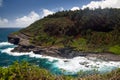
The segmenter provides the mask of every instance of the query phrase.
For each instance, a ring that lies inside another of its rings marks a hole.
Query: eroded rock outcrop
[[[20,41],[20,38],[16,35],[11,34],[9,35],[8,36],[8,42],[12,43],[13,44],[18,45]]]
[[[32,51],[36,54],[40,54],[49,56],[58,57],[67,58],[71,58],[79,56],[87,56],[85,54],[77,51],[75,51],[71,48],[57,48],[53,47],[55,48],[51,47],[46,47],[36,46],[29,43],[29,37],[23,34],[19,34],[15,35],[14,34],[10,34],[8,37],[8,41],[13,44],[18,45],[18,46],[13,49],[12,52],[31,52]]]
[[[97,57],[98,59],[107,60],[107,61],[109,60],[118,61],[120,60],[120,56],[118,55],[116,55],[108,53],[85,53],[87,52],[83,53],[85,52],[76,51],[72,48],[65,48],[67,47],[63,48],[49,47],[38,46],[31,44],[30,45],[29,39],[30,37],[26,35],[22,34],[16,34],[18,35],[12,34],[11,33],[8,37],[8,41],[13,44],[18,45],[18,46],[13,49],[12,52],[31,52],[31,51],[35,53],[36,54],[38,54],[48,56],[63,58],[72,58],[80,56],[85,57],[87,57],[89,59],[91,57]]]

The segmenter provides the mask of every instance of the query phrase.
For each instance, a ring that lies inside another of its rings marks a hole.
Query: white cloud
[[[62,7],[60,7],[60,11],[63,11],[65,9]]]
[[[47,9],[43,9],[43,13],[42,11],[43,14],[42,17],[43,17],[53,14],[54,12]]]
[[[71,11],[80,10],[80,8],[78,7],[75,7],[71,8]]]
[[[3,28],[8,27],[14,27],[12,28],[18,27],[16,28],[20,27],[18,28],[22,27],[20,28],[25,27],[26,27],[35,22],[35,21],[40,19],[48,15],[55,13],[54,11],[51,11],[47,9],[42,9],[42,11],[38,13],[34,11],[32,11],[27,15],[20,17],[17,18],[13,20],[8,21],[8,19],[4,18],[0,18],[0,27],[5,27]]]
[[[63,11],[65,9],[62,7],[58,7],[60,8],[56,8],[52,9],[53,14],[54,12]]]
[[[40,15],[33,11],[32,11],[26,16],[25,16],[18,18],[14,21],[17,21],[15,22],[17,27],[18,26],[24,27],[28,26],[32,23],[39,19],[40,19]]]
[[[3,0],[0,0],[0,6],[2,6]]]
[[[83,9],[87,8],[87,7],[91,9],[95,9],[101,7],[102,9],[107,8],[120,8],[120,0],[103,0],[99,1],[92,1],[88,4],[87,5],[83,5],[82,8]]]
[[[4,18],[0,18],[0,26],[4,26],[8,23],[8,19]]]
[[[34,11],[32,11],[26,16],[21,17],[16,19],[15,22],[16,24],[15,25],[19,27],[24,27],[28,26],[34,22],[46,16],[54,13],[54,12],[51,11],[47,9],[44,9],[43,8],[42,13],[41,15],[37,13]]]
[[[27,27],[28,26],[37,20],[38,20],[46,16],[54,13],[54,11],[51,11],[47,9],[43,9],[41,13],[40,11],[41,14],[37,13],[34,11],[32,11],[27,15],[20,17],[17,18],[13,20],[9,21],[8,20],[8,19],[3,18],[2,20],[0,17],[0,27]]]

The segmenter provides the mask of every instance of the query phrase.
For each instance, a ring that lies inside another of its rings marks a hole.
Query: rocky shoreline
[[[23,34],[13,35],[15,34],[12,34],[8,35],[8,42],[13,43],[11,44],[19,45],[13,49],[12,52],[29,52],[33,51],[36,55],[37,54],[48,56],[56,57],[61,58],[65,58],[69,59],[80,56],[83,57],[87,57],[89,59],[91,57],[96,57],[96,58],[108,61],[120,61],[120,55],[116,55],[111,53],[89,53],[77,51],[73,50],[73,48],[64,48],[48,47],[44,47],[32,45],[29,43],[29,37]]]

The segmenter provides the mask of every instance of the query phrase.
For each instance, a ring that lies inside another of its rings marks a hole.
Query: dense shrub
[[[114,71],[110,72],[112,73],[108,73],[101,75],[97,74],[95,75],[91,75],[80,78],[81,74],[80,76],[80,73],[78,77],[67,76],[61,75],[56,75],[52,74],[48,71],[45,69],[39,67],[35,65],[30,64],[26,62],[22,62],[22,63],[15,62],[13,65],[6,67],[0,67],[0,80],[119,80],[120,78],[120,69],[118,69]]]

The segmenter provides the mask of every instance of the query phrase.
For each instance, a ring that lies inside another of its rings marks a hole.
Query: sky
[[[14,28],[21,28],[29,26],[31,24],[37,20],[38,20],[46,16],[54,13],[58,11],[69,10],[73,10],[71,11],[82,9],[88,8],[87,7],[91,9],[95,9],[101,7],[102,9],[107,8],[120,8],[120,0],[0,0],[0,28],[5,28],[9,27]]]

